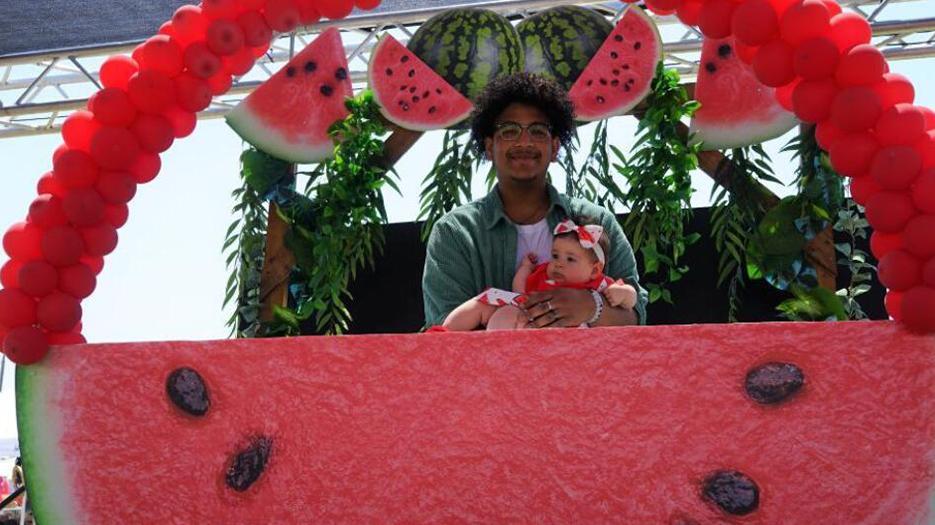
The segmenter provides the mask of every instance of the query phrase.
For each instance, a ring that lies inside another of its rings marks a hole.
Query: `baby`
[[[554,228],[551,260],[537,265],[536,255],[530,253],[524,257],[513,279],[513,292],[492,288],[465,302],[450,313],[442,325],[450,331],[469,331],[485,325],[488,330],[525,328],[529,320],[520,306],[525,302],[527,293],[546,291],[556,288],[571,288],[595,290],[603,294],[608,304],[632,309],[637,301],[637,293],[634,287],[619,279],[615,281],[603,274],[610,243],[599,225],[580,226],[570,219],[566,219]]]

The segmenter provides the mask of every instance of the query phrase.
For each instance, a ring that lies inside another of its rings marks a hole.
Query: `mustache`
[[[541,152],[534,148],[524,147],[515,147],[507,151],[507,158],[528,157],[537,158],[541,157]]]

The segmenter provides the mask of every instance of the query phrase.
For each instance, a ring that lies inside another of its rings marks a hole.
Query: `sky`
[[[107,257],[94,294],[83,302],[84,333],[90,342],[126,342],[168,340],[202,340],[227,338],[230,331],[225,325],[230,313],[221,309],[228,274],[221,251],[225,233],[232,220],[230,193],[240,185],[238,158],[244,143],[220,120],[204,120],[190,137],[178,141],[162,156],[163,170],[155,180],[140,187],[130,206],[130,221],[119,231],[120,241],[116,251]],[[36,183],[40,176],[51,169],[51,153],[62,141],[58,134],[0,140],[0,230],[24,219],[29,204],[36,196]],[[388,189],[385,196],[390,222],[413,221],[417,214],[421,180],[440,149],[441,132],[429,133],[396,165],[402,196]],[[935,59],[891,62],[891,69],[909,77],[916,85],[916,103],[935,108]],[[7,361],[0,396],[0,439],[16,436],[12,365]],[[637,122],[630,116],[611,120],[609,142],[629,152]],[[923,18],[935,11],[935,0],[928,0],[889,8],[882,19]],[[791,182],[793,164],[777,152],[792,134],[766,144],[780,179]],[[711,187],[710,178],[700,173],[694,177],[694,206],[707,206]],[[582,151],[588,151],[591,127],[581,129]],[[474,197],[487,192],[481,175],[475,178]],[[773,191],[782,197],[795,192],[790,187],[772,186]],[[553,178],[559,189],[565,186],[559,169],[553,169]],[[10,103],[5,92],[0,92],[0,102]],[[6,261],[6,254],[0,251],[0,266]]]

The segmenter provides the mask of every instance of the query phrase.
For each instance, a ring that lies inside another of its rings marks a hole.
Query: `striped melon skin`
[[[489,10],[473,8],[447,10],[426,21],[413,36],[407,47],[463,95],[473,101],[492,80],[501,76],[523,71],[524,54],[517,31],[506,18]]]
[[[538,13],[520,22],[516,27],[524,48],[525,58],[525,71],[542,75],[556,80],[564,89],[569,90],[609,35],[613,29],[613,25],[603,16],[593,10],[578,6],[570,5],[554,7]]]

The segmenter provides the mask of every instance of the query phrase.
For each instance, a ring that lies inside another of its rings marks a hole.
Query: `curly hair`
[[[511,103],[523,103],[537,108],[543,112],[547,117],[552,135],[558,138],[562,147],[570,147],[575,131],[574,122],[574,108],[565,90],[555,82],[544,76],[524,72],[500,77],[489,83],[478,97],[471,119],[471,138],[477,152],[482,156],[485,151],[485,139],[493,136],[497,118]]]

